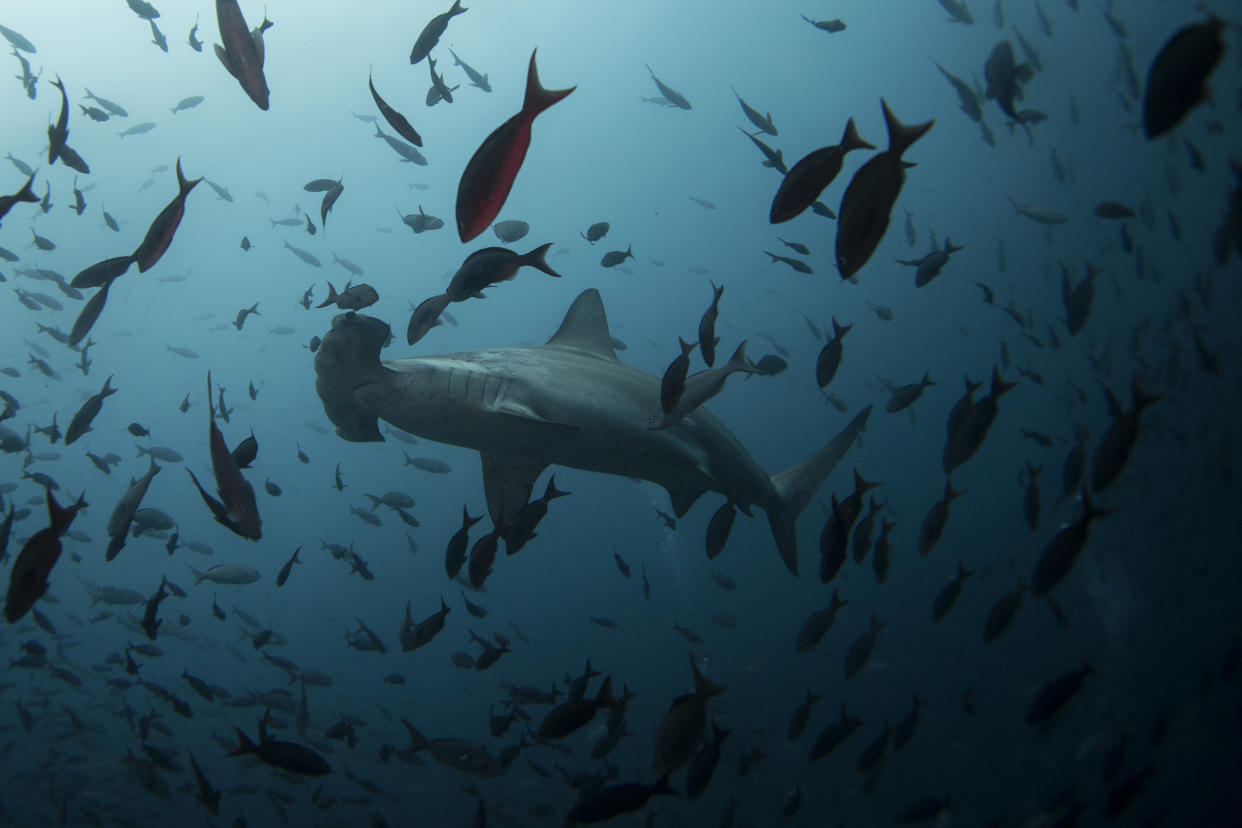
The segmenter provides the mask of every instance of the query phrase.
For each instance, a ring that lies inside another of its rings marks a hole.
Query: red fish
[[[12,567],[4,611],[6,620],[11,624],[15,623],[26,614],[46,591],[49,585],[47,580],[62,551],[61,537],[68,529],[78,511],[86,505],[81,496],[73,506],[62,508],[57,502],[49,489],[46,494],[50,525],[36,533],[26,542]]]
[[[169,247],[185,211],[185,199],[202,178],[187,181],[183,175],[179,157],[176,164],[179,193],[161,212],[151,224],[143,241],[130,257],[138,264],[139,272],[145,272],[156,264]]]
[[[241,537],[258,541],[261,536],[261,524],[253,488],[243,477],[214,420],[214,409],[210,409],[210,454],[220,502],[205,491],[193,473],[187,470],[204,501],[217,521]],[[211,379],[208,371],[208,398],[210,398]]]
[[[456,206],[456,219],[461,242],[467,242],[476,237],[492,224],[505,202],[523,162],[530,143],[532,124],[536,116],[571,93],[577,86],[560,90],[547,90],[540,83],[533,51],[528,69],[527,86],[522,110],[490,134],[475,152],[465,169],[459,184]]]
[[[236,0],[217,0],[216,5],[218,27],[223,45],[215,45],[215,51],[220,61],[260,109],[266,111],[269,107],[269,91],[263,71],[264,53],[262,34],[272,24],[265,18],[263,24],[252,32],[248,27]]]

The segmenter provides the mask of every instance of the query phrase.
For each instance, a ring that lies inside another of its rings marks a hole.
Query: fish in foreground
[[[411,126],[406,117],[389,105],[380,95],[374,86],[373,81],[370,75],[368,81],[370,90],[377,107],[390,126],[403,138],[418,147],[422,147],[422,139],[418,132]]]
[[[238,746],[227,755],[234,756],[253,754],[262,762],[273,767],[300,775],[313,777],[329,775],[331,768],[321,755],[307,747],[296,743],[277,741],[268,741],[255,745],[240,728],[234,728],[239,740]]]
[[[332,304],[343,310],[359,310],[375,304],[379,298],[378,293],[372,286],[365,284],[349,286],[342,292],[338,294],[331,282],[328,281],[329,291],[328,297],[316,307],[322,308]]]
[[[0,221],[4,218],[14,205],[20,202],[33,203],[39,202],[39,197],[35,195],[32,188],[34,173],[32,172],[24,186],[16,193],[12,195],[0,196]]]
[[[260,26],[252,31],[248,29],[245,19],[236,0],[215,0],[218,26],[223,45],[215,44],[215,53],[228,72],[238,81],[244,91],[261,110],[268,111],[270,94],[263,71],[264,55],[263,32],[273,24],[265,18]]]
[[[340,438],[353,442],[382,442],[377,419],[420,437],[479,450],[484,458],[484,485],[490,515],[515,514],[528,502],[535,479],[549,463],[637,478],[664,485],[680,518],[706,492],[732,493],[740,509],[755,505],[765,510],[782,559],[792,572],[797,573],[795,522],[828,474],[864,430],[871,407],[864,409],[831,441],[801,463],[769,478],[722,423],[703,408],[670,428],[650,432],[646,425],[652,402],[659,398],[660,379],[620,363],[612,349],[605,312],[598,291],[591,289],[577,297],[555,335],[542,347],[508,348],[380,362],[380,350],[391,334],[387,323],[358,314],[337,315],[316,354],[317,392]],[[506,389],[504,396],[463,394],[466,384]]]
[[[416,40],[410,55],[410,65],[416,64],[428,56],[443,34],[451,18],[468,10],[462,7],[460,0],[454,0],[452,7],[447,11],[437,15],[428,22]]]
[[[7,622],[12,625],[22,618],[46,592],[49,585],[47,580],[62,551],[60,539],[69,528],[77,512],[87,505],[82,497],[71,507],[60,507],[49,488],[46,492],[46,499],[49,515],[49,526],[37,532],[27,540],[11,568],[4,610]]]
[[[165,207],[151,224],[143,241],[130,257],[138,264],[140,273],[145,272],[156,264],[167,250],[184,215],[186,197],[202,179],[201,177],[188,182],[183,174],[179,158],[177,158],[176,169],[179,191],[178,195]]]
[[[882,98],[881,103],[888,132],[889,144],[888,149],[873,156],[854,175],[844,194],[838,216],[838,225],[835,246],[835,257],[842,279],[848,279],[861,269],[875,251],[887,230],[891,214],[905,181],[902,154],[934,125],[934,121],[913,125],[905,125],[896,119]]]
[[[522,255],[503,247],[487,247],[470,254],[452,278],[445,292],[422,301],[414,310],[407,328],[407,344],[413,345],[439,322],[439,317],[450,302],[459,302],[481,295],[482,290],[497,283],[512,280],[523,266],[533,267],[551,276],[560,278],[560,274],[551,268],[545,257],[552,243],[547,243]]]
[[[1143,119],[1144,133],[1148,139],[1154,139],[1172,130],[1196,107],[1208,98],[1207,80],[1221,60],[1225,50],[1225,43],[1222,37],[1225,23],[1221,18],[1211,17],[1207,21],[1189,26],[1178,31],[1163,47],[1151,66],[1143,96]]]
[[[841,171],[845,154],[854,149],[874,149],[873,145],[861,139],[857,132],[854,122],[851,117],[847,122],[841,141],[838,145],[817,149],[798,161],[785,176],[774,197],[770,208],[769,223],[776,224],[788,221],[799,215],[813,203]]]
[[[219,502],[204,490],[191,470],[187,471],[204,501],[208,506],[217,522],[244,538],[257,541],[261,536],[261,521],[259,516],[253,487],[242,475],[215,422],[215,408],[209,405],[209,436],[210,452]],[[207,395],[210,400],[211,385],[210,371],[207,380]]]
[[[536,66],[536,55],[533,51],[529,63],[525,97],[521,111],[506,121],[486,138],[468,162],[459,183],[456,204],[456,221],[461,242],[467,242],[476,237],[491,225],[503,207],[526,155],[530,143],[532,122],[539,114],[570,94],[576,87],[557,90],[546,90],[540,83]]]
[[[115,393],[117,389],[112,388],[110,384],[112,377],[109,376],[100,392],[90,397],[75,414],[66,430],[63,438],[65,445],[70,445],[84,434],[91,430],[91,424],[100,411],[104,399]]]

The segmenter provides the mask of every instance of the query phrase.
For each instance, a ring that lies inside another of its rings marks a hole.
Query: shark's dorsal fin
[[[559,328],[545,346],[571,349],[607,359],[616,361],[617,357],[613,349],[604,307],[598,289],[588,289],[578,296],[568,310]]]

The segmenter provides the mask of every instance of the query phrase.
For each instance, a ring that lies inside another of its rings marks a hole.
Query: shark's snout
[[[329,418],[337,428],[338,435],[347,440],[357,442],[382,441],[376,416],[358,404],[354,392],[356,388],[381,379],[386,372],[379,360],[381,348],[392,338],[388,324],[376,318],[349,312],[333,317],[330,331],[325,335],[315,358],[316,388]]]

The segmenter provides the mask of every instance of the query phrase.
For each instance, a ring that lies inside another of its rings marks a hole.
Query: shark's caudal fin
[[[804,461],[772,476],[772,482],[780,497],[779,505],[768,509],[769,523],[780,554],[786,566],[796,575],[798,571],[796,521],[826,478],[864,430],[872,407],[868,406],[859,413],[835,438]]]
[[[377,417],[355,402],[354,392],[360,386],[374,382],[390,370],[381,365],[379,357],[381,349],[391,336],[389,325],[377,319],[349,312],[333,318],[330,330],[324,337],[315,358],[316,388],[328,417],[336,427],[339,437],[352,442],[374,442],[383,440],[378,428]]]

